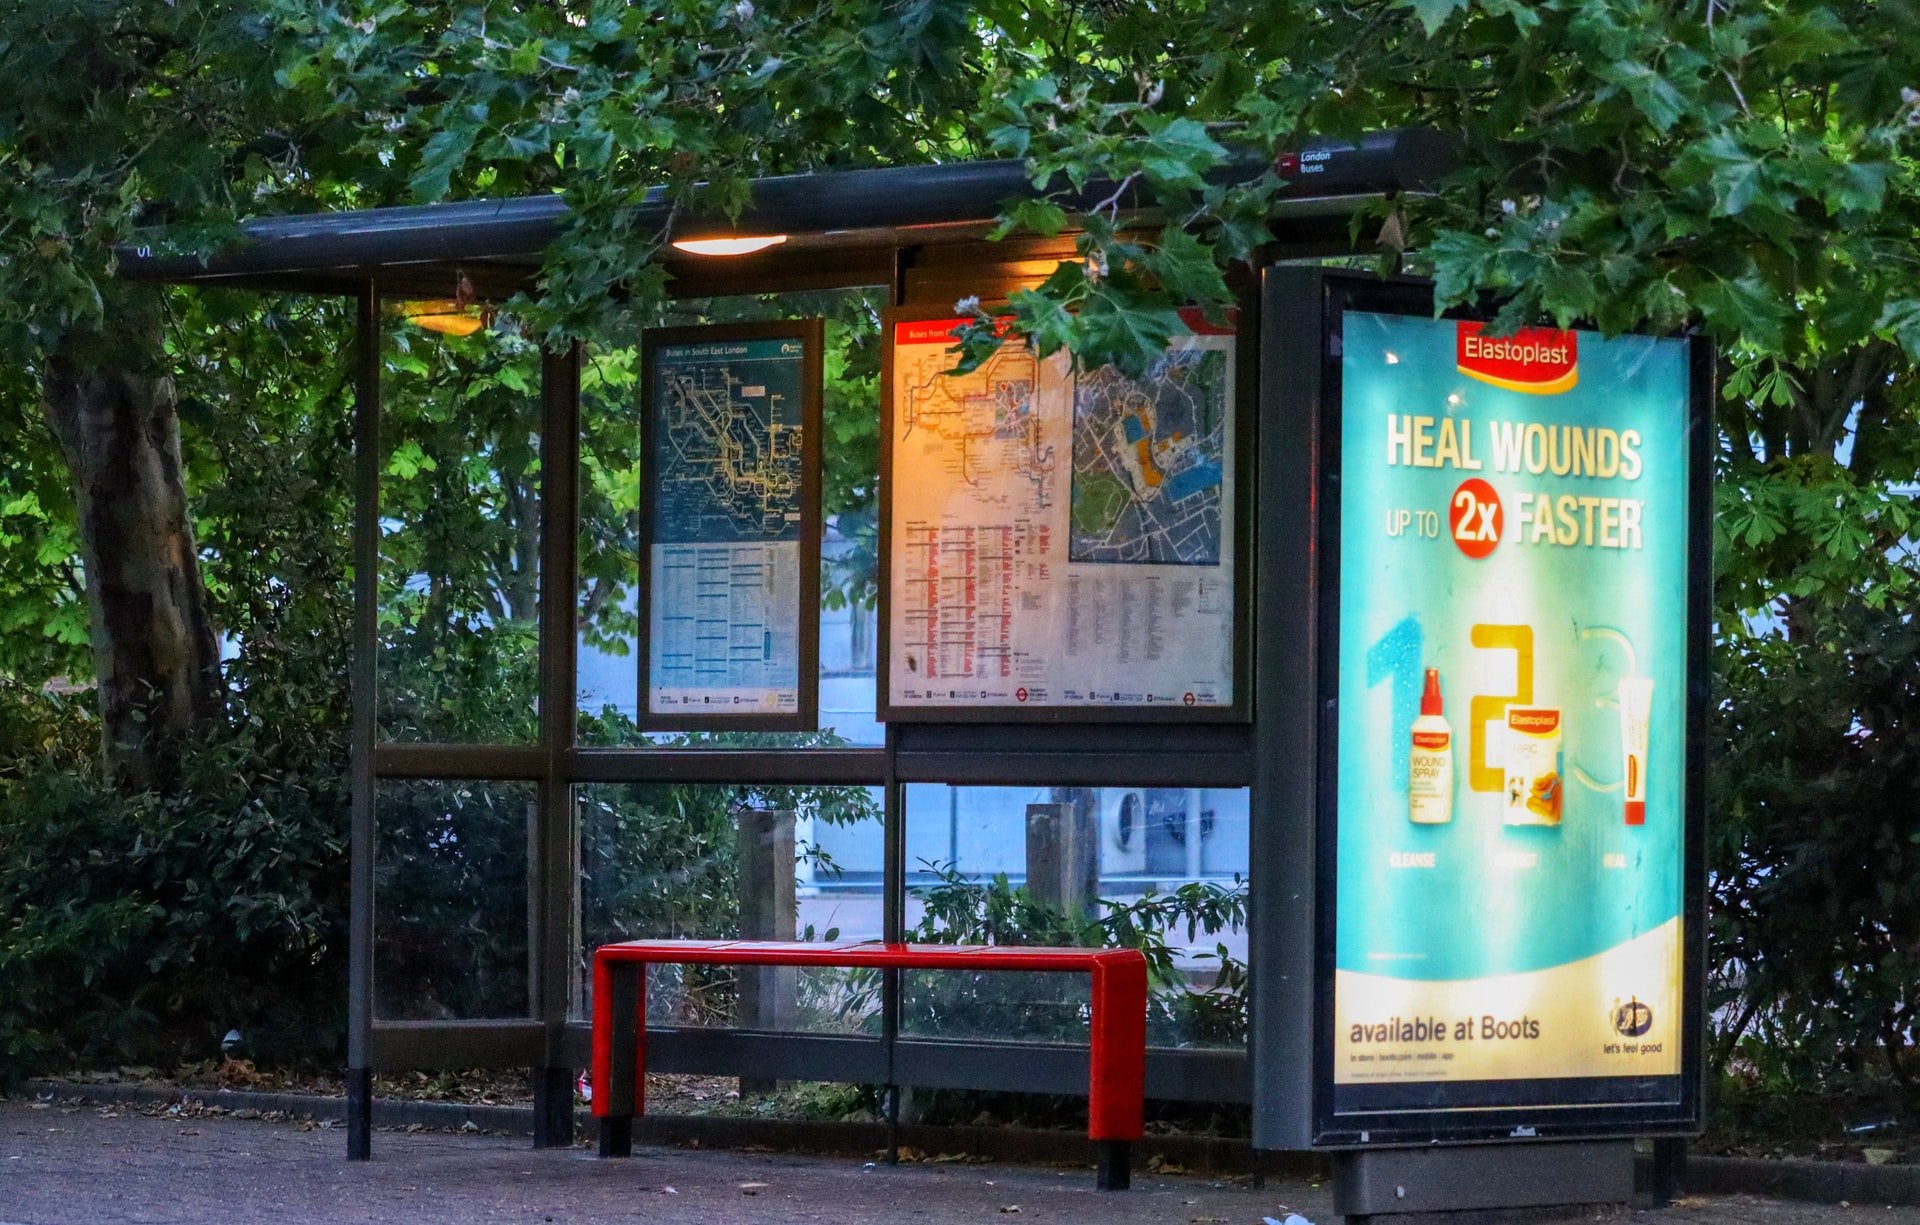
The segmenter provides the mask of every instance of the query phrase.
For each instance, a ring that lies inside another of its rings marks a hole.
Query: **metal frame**
[[[534,746],[381,742],[374,721],[379,510],[380,285],[363,283],[356,407],[356,571],[352,978],[348,1156],[368,1156],[373,1072],[431,1067],[524,1066],[533,1070],[537,1147],[570,1142],[573,1069],[585,1066],[590,1031],[574,1011],[579,979],[579,839],[572,789],[586,783],[768,783],[877,786],[886,790],[884,936],[897,940],[905,935],[905,789],[910,782],[967,785],[1065,785],[1257,787],[1256,728],[1221,711],[1171,724],[1087,719],[1070,707],[1037,739],[1032,726],[1006,722],[888,723],[882,747],[731,749],[580,746],[575,739],[580,350],[546,354],[542,364],[540,731]],[[530,838],[531,1016],[434,1022],[377,1020],[372,1014],[373,874],[376,787],[400,778],[535,782],[538,819]],[[661,1070],[793,1079],[837,1079],[902,1086],[1078,1093],[1084,1082],[1085,1048],[1052,1044],[918,1039],[899,1033],[899,975],[884,978],[881,1036],[861,1038],[738,1030],[662,1029],[649,1032],[652,1065]],[[1240,543],[1236,632],[1245,644],[1236,701],[1250,709],[1255,662],[1250,610],[1257,461],[1258,308],[1249,300],[1242,311],[1237,367]],[[1244,1102],[1250,1097],[1245,1050],[1154,1050],[1148,1055],[1147,1088],[1153,1098]],[[1059,256],[1057,242],[991,247],[1000,269],[975,267],[980,280],[1004,289],[1032,282]],[[889,299],[894,306],[944,293],[940,261],[921,276],[915,250],[897,250]],[[844,264],[838,278],[824,278],[809,262],[798,266],[792,285],[763,274],[751,282],[757,292],[853,287],[873,279],[864,263]],[[677,295],[694,299],[741,288],[728,268],[721,277],[677,282]]]
[[[637,652],[639,685],[636,724],[642,730],[687,731],[813,731],[818,725],[820,581],[824,320],[819,318],[649,329],[641,337],[641,492],[640,497]],[[653,520],[659,492],[657,450],[660,431],[655,427],[661,408],[657,395],[658,355],[660,348],[694,343],[786,339],[802,342],[802,470],[799,584],[797,595],[798,708],[794,713],[666,714],[654,712],[651,643]]]
[[[1257,354],[1249,324],[1258,318],[1243,287],[1243,302],[1235,332],[1235,376],[1233,389],[1234,495],[1229,511],[1235,516],[1232,549],[1234,596],[1230,675],[1233,697],[1230,703],[1206,707],[1126,705],[896,706],[891,699],[891,603],[894,437],[894,331],[900,323],[955,317],[950,304],[912,303],[884,311],[881,322],[880,423],[879,589],[876,697],[877,718],[890,726],[957,724],[1144,724],[1162,726],[1189,724],[1245,724],[1251,720],[1250,659],[1251,607],[1246,597],[1253,554],[1251,456],[1258,384],[1254,376]],[[993,285],[992,278],[977,277],[975,285],[990,284],[994,291],[983,295],[990,305],[1018,282]],[[1075,767],[1069,761],[1062,766],[1070,773]]]
[[[368,645],[377,642],[380,440],[381,315],[378,280],[368,277],[358,299],[354,386],[353,643],[351,667],[348,1046],[347,1099],[348,1158],[366,1160],[370,1155],[373,1049],[373,930],[376,653]]]
[[[1265,973],[1255,976],[1255,1141],[1263,1147],[1343,1146],[1697,1133],[1699,1127],[1704,1025],[1701,978],[1704,961],[1704,754],[1710,654],[1712,392],[1712,349],[1697,337],[1689,339],[1687,699],[1688,736],[1685,785],[1683,1027],[1687,1042],[1672,1100],[1560,1104],[1558,1082],[1540,1082],[1529,1095],[1522,1085],[1499,1107],[1332,1116],[1331,1102],[1334,893],[1334,674],[1338,632],[1337,449],[1340,377],[1332,342],[1341,312],[1352,309],[1432,316],[1432,285],[1303,268],[1275,270],[1268,281],[1269,351],[1285,355],[1275,372],[1292,453],[1273,493],[1286,528],[1313,546],[1263,572],[1262,607],[1278,609],[1285,659],[1297,682],[1265,709],[1271,734],[1296,737],[1290,756],[1266,760],[1273,796],[1284,797],[1290,819],[1271,828],[1256,820],[1256,865],[1286,848],[1297,855],[1284,878],[1287,888],[1257,891],[1252,938]],[[1315,934],[1309,957],[1287,954],[1284,974],[1265,945],[1304,921]],[[1478,310],[1446,312],[1449,318],[1489,318],[1492,303]],[[1285,603],[1266,604],[1268,577],[1277,581]]]

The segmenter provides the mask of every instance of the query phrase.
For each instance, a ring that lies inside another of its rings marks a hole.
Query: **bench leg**
[[[608,963],[596,961],[596,986],[604,986],[607,1014],[596,1013],[596,1022],[602,1021],[607,1044],[604,1056],[607,1071],[606,1084],[596,1086],[595,1112],[600,1115],[598,1156],[605,1158],[632,1156],[632,1118],[642,1107],[637,1086],[640,1074],[640,1012],[643,967],[635,963]]]
[[[1146,1003],[1147,985],[1144,963],[1136,961],[1122,964],[1095,963],[1092,973],[1089,1132],[1095,1146],[1098,1190],[1126,1190],[1130,1187],[1131,1142],[1143,1132]]]
[[[602,1158],[626,1158],[632,1155],[633,1120],[631,1116],[621,1117],[603,1117],[599,1119],[598,1156]]]

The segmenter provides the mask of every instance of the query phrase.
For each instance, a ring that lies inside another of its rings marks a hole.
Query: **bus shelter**
[[[533,279],[567,217],[558,196],[270,218],[205,260],[128,251],[121,274],[135,279],[353,298],[354,579],[348,1156],[369,1156],[374,1074],[463,1067],[532,1068],[537,1148],[571,1142],[576,1080],[589,1055],[586,959],[602,940],[673,935],[904,939],[1016,897],[1096,934],[1115,899],[1216,929],[1172,944],[1159,978],[1185,984],[1150,1032],[1148,1098],[1251,1104],[1257,1147],[1347,1152],[1348,1211],[1377,1211],[1417,1144],[1554,1140],[1415,1180],[1454,1207],[1468,1184],[1578,1185],[1598,1165],[1617,1172],[1625,1136],[1683,1132],[1697,1122],[1700,949],[1698,722],[1703,683],[1706,356],[1691,342],[1533,329],[1501,340],[1475,319],[1434,320],[1430,288],[1333,271],[1366,204],[1429,186],[1451,160],[1433,132],[1308,141],[1278,169],[1291,181],[1232,318],[1200,319],[1142,381],[1038,359],[1012,340],[962,385],[948,375],[957,300],[1000,301],[1074,257],[1072,238],[987,240],[1003,202],[1032,191],[1018,162],[899,167],[763,179],[734,223],[681,223],[665,267],[680,316],[626,338],[617,360],[584,345],[535,353],[484,385],[516,406],[523,487],[508,561],[518,594],[461,622],[475,651],[413,686],[394,640],[434,597],[430,551],[401,545],[420,509],[391,491],[435,459],[392,431],[394,382],[416,367],[417,330],[465,332]],[[743,1078],[1079,1095],[1087,1083],[1072,997],[869,974],[806,981],[786,970],[680,984],[648,1031],[651,1069]],[[1583,605],[1524,614],[1587,632],[1577,664],[1510,624],[1453,627],[1442,610],[1344,634],[1354,590],[1386,609],[1398,596],[1340,567],[1441,590],[1509,590],[1552,554],[1554,589],[1628,591],[1644,612],[1604,627]],[[866,443],[821,421],[862,346],[879,351],[871,516],[823,513],[822,473]],[[648,912],[648,894],[687,885],[712,858],[648,842],[651,819],[729,796],[723,918]],[[1481,940],[1463,878],[1498,923],[1552,927],[1544,900],[1500,881],[1544,864],[1554,898],[1623,886],[1634,899],[1538,950],[1512,931]],[[1395,977],[1394,940],[1365,915],[1432,932],[1458,923],[1485,963]],[[1367,388],[1347,363],[1365,347],[1386,379],[1425,369],[1509,396],[1476,423],[1409,383]],[[1446,867],[1479,810],[1507,838],[1461,878]],[[479,739],[436,713],[466,700],[520,711]],[[1530,395],[1569,393],[1586,380],[1578,423],[1527,416]],[[511,623],[523,628],[524,677],[480,666]],[[1398,571],[1387,542],[1427,542],[1428,570]],[[1574,670],[1610,686],[1597,697],[1549,691]],[[1517,717],[1532,756],[1482,743]],[[1387,457],[1383,484],[1352,467],[1367,422],[1364,446]],[[1368,734],[1355,718],[1378,704],[1382,745],[1348,762]],[[1541,1025],[1582,1054],[1531,1055]],[[1541,830],[1613,817],[1577,844]],[[1359,814],[1384,803],[1399,815],[1377,839]],[[827,575],[864,565],[871,585],[836,590]],[[1578,984],[1528,974],[1605,962]],[[1580,1017],[1541,1013],[1554,996],[1593,1003]],[[632,529],[611,542],[587,520],[610,513]],[[656,193],[635,221],[664,225],[671,205]],[[491,823],[487,865],[477,865],[476,812]],[[1445,878],[1393,893],[1400,869]],[[1444,993],[1463,979],[1482,984],[1476,1006]]]

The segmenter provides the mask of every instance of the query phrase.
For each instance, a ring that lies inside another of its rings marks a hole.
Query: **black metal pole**
[[[1260,281],[1257,389],[1247,406],[1254,430],[1255,490],[1248,528],[1253,534],[1254,572],[1246,581],[1262,619],[1254,643],[1254,774],[1250,796],[1249,942],[1253,1135],[1256,1148],[1305,1149],[1311,1144],[1317,957],[1315,924],[1318,901],[1315,752],[1318,724],[1313,692],[1317,656],[1316,551],[1308,546],[1318,528],[1314,483],[1317,479],[1319,346],[1318,280],[1314,269],[1266,268]]]
[[[898,730],[891,722],[885,726],[886,780],[884,803],[884,862],[883,939],[888,942],[905,941],[905,897],[906,843],[904,793],[898,771]],[[886,1067],[885,1104],[887,1128],[887,1163],[896,1166],[899,1158],[900,1100],[896,1057],[901,1011],[901,972],[896,968],[882,970],[882,1033]],[[888,304],[896,308],[906,302],[908,273],[914,260],[911,248],[895,248]],[[890,695],[876,693],[876,703],[885,706]],[[891,525],[881,522],[879,532],[888,533]],[[882,345],[891,345],[891,335],[883,337]],[[883,412],[882,428],[889,428]],[[891,394],[883,387],[882,396]]]
[[[1649,1207],[1660,1208],[1674,1203],[1684,1191],[1686,1164],[1687,1140],[1683,1137],[1653,1139],[1648,1186]]]
[[[569,1147],[573,1141],[573,1073],[564,1056],[565,1029],[573,994],[578,932],[576,848],[571,784],[565,774],[566,756],[575,734],[579,399],[580,347],[575,344],[562,351],[543,351],[540,508],[540,734],[545,768],[539,784],[532,907],[536,1013],[545,1029],[543,1064],[533,1072],[535,1115],[534,1148]]]
[[[904,789],[897,777],[895,729],[888,725],[885,734],[888,762],[884,809],[885,860],[883,873],[886,891],[883,909],[883,938],[890,943],[904,941],[904,878],[905,836]],[[900,1021],[901,972],[896,968],[882,969],[882,1035],[886,1066],[885,1103],[887,1130],[887,1164],[898,1164],[901,1095],[895,1063]]]
[[[353,611],[351,670],[351,719],[349,881],[350,886],[347,1111],[347,1159],[370,1159],[372,1084],[374,813],[374,772],[379,526],[381,331],[379,284],[369,277],[360,294],[357,317],[354,426]]]

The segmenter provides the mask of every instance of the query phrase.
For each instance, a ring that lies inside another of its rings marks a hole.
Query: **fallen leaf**
[[[1022,1211],[1018,1204],[1001,1206],[998,1211],[1003,1214],[1018,1214]]]

